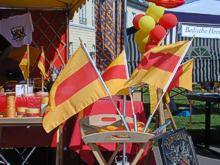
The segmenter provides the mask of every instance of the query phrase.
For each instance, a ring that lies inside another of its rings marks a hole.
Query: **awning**
[[[68,9],[69,11],[69,15],[71,19],[75,11],[76,11],[87,1],[85,0],[0,0],[0,7],[13,8],[20,8],[37,9],[55,9]]]

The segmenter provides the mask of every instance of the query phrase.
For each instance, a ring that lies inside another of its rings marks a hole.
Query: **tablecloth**
[[[81,137],[80,126],[79,122],[82,116],[83,115],[78,115],[73,131],[72,136],[70,140],[70,144],[69,146],[73,151],[78,153],[80,156],[82,160],[89,164],[93,164],[95,160],[89,147],[89,146],[85,145],[83,142]],[[113,105],[111,101],[107,99],[102,99],[93,104],[85,109],[84,112],[83,116],[95,115],[100,114],[117,114],[117,112]],[[134,104],[136,114],[139,121],[146,122],[146,118],[144,112],[143,103],[140,101],[135,101]],[[127,144],[126,147],[127,154],[132,155],[130,156],[135,156],[138,151],[139,148],[135,145]],[[114,151],[116,147],[116,144],[104,143],[106,144],[99,144],[99,148],[100,147],[102,151]],[[132,117],[131,101],[127,101],[126,106],[126,108],[127,116]],[[123,100],[121,99],[115,99],[115,102],[123,115]],[[156,163],[152,160],[152,164]]]

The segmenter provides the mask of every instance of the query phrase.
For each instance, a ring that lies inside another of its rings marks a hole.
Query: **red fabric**
[[[93,164],[95,160],[94,156],[93,156],[89,146],[85,145],[83,142],[81,137],[80,126],[79,122],[81,117],[78,115],[73,131],[69,146],[71,149],[79,154],[82,160],[89,164]],[[84,110],[84,116],[94,115],[101,114],[117,114],[117,113],[111,101],[106,99],[104,100],[100,100],[88,107]],[[136,114],[139,121],[145,122],[146,120],[143,108],[143,106],[142,102],[136,101],[134,102],[135,110]],[[99,149],[100,147],[102,151],[114,151],[116,147],[116,144],[111,144],[113,143],[105,144],[107,143],[103,144],[99,144]],[[135,145],[127,144],[127,154],[134,156],[137,154],[138,150],[137,145]],[[123,100],[119,99],[118,99],[114,101],[116,102],[116,103],[122,114],[123,112]],[[131,102],[129,101],[128,101],[126,107],[127,105],[127,116],[133,117],[132,116]]]
[[[37,96],[26,96],[24,97],[16,97],[16,107],[21,107],[36,108],[40,108],[41,106],[41,97]],[[6,107],[7,103],[6,100],[6,96],[0,96],[0,112],[4,112],[6,111]]]

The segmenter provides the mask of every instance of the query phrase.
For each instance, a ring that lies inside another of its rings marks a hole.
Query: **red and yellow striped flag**
[[[189,47],[189,45],[190,41],[181,41],[174,44],[160,46],[153,48],[149,51],[144,54],[142,59],[136,70],[135,70],[130,79],[127,83],[128,86],[135,86],[143,84],[141,83],[146,83],[150,85],[152,85],[158,88],[163,89],[167,84],[178,63],[179,63]]]
[[[127,95],[128,93],[128,89],[123,87],[128,78],[127,66],[125,59],[125,52],[123,51],[120,55],[115,58],[107,68],[102,75],[103,80],[105,81],[106,85],[108,88],[112,96],[113,95]]]
[[[188,90],[192,91],[192,76],[193,64],[193,60],[191,59],[181,65],[178,69],[172,81],[169,86],[167,91],[164,97],[165,97],[166,102],[169,103],[169,97],[168,92],[170,92],[173,88],[180,87],[184,88]],[[151,85],[149,85],[150,101],[150,111],[153,112],[154,108],[155,108],[158,101],[157,90],[157,88]]]
[[[193,63],[193,59],[189,60],[182,64],[178,69],[171,83],[168,88],[168,91],[170,91],[174,88],[179,87],[181,87],[188,90],[192,91],[192,77]]]
[[[46,63],[44,50],[42,46],[41,50],[42,48],[41,53],[38,63],[38,67],[40,70],[43,77],[45,78],[46,74],[46,70],[45,67]]]
[[[29,75],[28,60],[28,55],[26,51],[20,63],[19,62],[19,66],[22,72],[24,79],[27,80]]]
[[[43,120],[43,126],[47,133],[55,128],[69,118],[74,115],[81,111],[85,108],[99,99],[108,96],[100,80],[96,71],[83,48],[79,47],[68,62],[55,81],[50,92],[50,99],[48,109],[47,107],[48,112],[45,116]]]

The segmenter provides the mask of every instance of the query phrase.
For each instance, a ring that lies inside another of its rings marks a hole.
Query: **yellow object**
[[[163,90],[169,79],[174,69],[183,55],[184,57],[191,43],[192,42],[187,41],[181,41],[174,44],[172,44],[161,46],[156,47],[151,49],[151,50],[144,54],[140,63],[137,68],[133,73],[130,79],[127,83],[127,86],[131,87],[132,86],[136,86],[140,85],[144,83],[151,85],[152,85]],[[171,67],[170,60],[172,59],[173,60],[172,65],[172,70]]]
[[[67,63],[64,68],[54,82],[49,94],[49,105],[46,110],[46,114],[43,120],[43,126],[46,132],[49,132],[67,120],[67,119],[83,110],[86,107],[93,103],[99,99],[108,96],[99,78],[97,73],[94,68],[85,51],[83,47],[79,47],[72,56]]]
[[[142,30],[140,30],[135,33],[135,38],[134,38],[137,45],[138,49],[140,53],[144,53],[145,51],[145,44],[143,43],[147,43],[149,39],[148,33]]]
[[[41,102],[43,104],[48,104],[49,98],[50,97],[42,97]]]
[[[144,15],[146,16],[142,16],[139,21],[139,23],[138,23],[141,30],[147,33],[149,33],[155,26],[155,21],[153,17],[152,16]]]
[[[40,114],[40,109],[38,108],[26,108],[26,114]]]
[[[127,88],[124,88],[124,85],[127,80],[129,75],[128,76],[127,65],[126,67],[127,63],[126,58],[125,51],[121,51],[123,52],[115,58],[106,69],[103,73],[102,75],[103,79],[105,82],[112,96],[113,95],[128,95],[128,93],[129,93]]]
[[[155,86],[151,85],[149,85],[149,89],[150,101],[150,112],[152,113],[154,110],[157,104],[158,100],[157,92],[157,88]]]
[[[17,107],[17,112],[20,113],[25,113],[26,111],[26,107]]]
[[[155,21],[156,22],[160,21],[158,20],[163,16],[165,9],[165,8],[161,6],[157,6],[157,5],[153,3],[149,3],[149,6],[146,12],[146,14],[152,17]]]
[[[46,75],[46,68],[45,70],[46,61],[45,56],[44,49],[42,48],[40,57],[38,63],[38,67],[40,70],[43,77],[47,76]]]
[[[24,79],[27,80],[29,76],[29,69],[28,60],[28,56],[26,52],[22,59],[20,63],[19,62],[19,66],[22,72]]]
[[[0,5],[1,7],[18,8],[23,8],[28,9],[26,8],[33,9],[37,9],[41,10],[46,9],[52,10],[51,9],[57,10],[55,9],[60,9],[64,10],[68,9],[71,20],[74,13],[74,12],[78,10],[86,1],[87,0],[20,0],[22,1],[14,0],[0,0]]]

